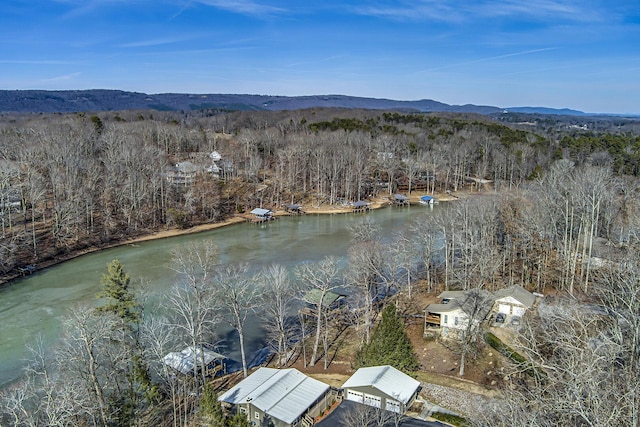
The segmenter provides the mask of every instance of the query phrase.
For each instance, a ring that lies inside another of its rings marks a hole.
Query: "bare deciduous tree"
[[[244,335],[244,327],[249,313],[253,312],[257,305],[259,304],[257,290],[249,275],[249,266],[245,264],[225,266],[215,277],[214,282],[218,303],[226,310],[225,317],[226,321],[238,332],[244,377],[248,376],[248,371],[245,348]]]
[[[292,339],[292,333],[295,325],[292,325],[294,318],[293,311],[297,296],[299,292],[294,282],[285,268],[280,265],[273,265],[263,270],[257,278],[257,285],[262,289],[261,296],[261,309],[259,314],[263,321],[269,337],[274,342],[278,357],[278,366],[287,366],[289,347]]]
[[[342,282],[339,280],[338,259],[334,257],[327,257],[316,263],[306,263],[301,265],[296,268],[295,273],[300,281],[304,289],[314,289],[318,291],[320,296],[317,303],[316,310],[316,329],[311,359],[310,366],[314,366],[318,359],[318,351],[321,335],[323,328],[323,319],[326,308],[325,298],[329,292],[337,289],[342,286]]]
[[[178,274],[177,281],[164,304],[170,314],[170,327],[176,331],[176,336],[183,337],[184,345],[192,347],[194,358],[194,392],[199,393],[199,385],[204,383],[205,377],[204,370],[198,370],[197,366],[204,366],[203,360],[197,360],[204,357],[204,345],[210,342],[215,326],[220,320],[219,305],[212,284],[213,271],[218,265],[218,248],[213,242],[207,241],[188,245],[174,249],[174,264],[173,268]]]

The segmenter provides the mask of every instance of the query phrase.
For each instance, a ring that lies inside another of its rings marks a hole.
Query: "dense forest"
[[[0,131],[0,200],[2,228],[0,270],[8,277],[31,265],[39,266],[90,247],[100,247],[157,230],[218,221],[256,207],[278,209],[289,203],[331,205],[397,193],[479,193],[483,197],[463,197],[425,223],[418,219],[387,248],[377,239],[376,225],[364,220],[352,230],[347,271],[338,271],[338,260],[330,258],[297,268],[293,285],[279,266],[249,278],[245,265],[218,267],[215,247],[202,245],[175,255],[174,269],[184,280],[164,302],[171,321],[147,319],[129,286],[129,277],[115,260],[103,278],[102,310],[79,310],[70,317],[55,376],[49,364],[36,365],[24,385],[3,396],[5,419],[17,425],[129,425],[169,414],[173,425],[187,425],[205,387],[197,372],[190,381],[179,382],[159,362],[172,337],[181,336],[195,348],[203,348],[216,321],[232,324],[242,341],[246,313],[260,306],[266,313],[274,352],[282,357],[298,342],[307,342],[309,364],[328,360],[331,325],[318,306],[310,327],[285,321],[286,304],[303,290],[315,289],[324,296],[340,282],[360,295],[361,309],[347,320],[357,326],[363,348],[369,347],[379,307],[375,302],[381,286],[398,289],[410,299],[417,282],[423,290],[456,289],[493,291],[517,283],[530,290],[564,296],[558,310],[525,322],[517,349],[524,361],[513,366],[513,382],[504,390],[505,398],[487,413],[486,425],[638,425],[640,404],[635,388],[640,382],[640,286],[637,280],[640,231],[640,203],[637,198],[640,154],[640,137],[626,121],[597,127],[503,116],[499,121],[486,116],[318,109],[283,112],[242,112],[208,111],[185,114],[150,111],[89,114],[4,116]],[[252,283],[265,284],[262,296],[256,295]],[[584,311],[583,300],[596,308]]]
[[[559,127],[544,121],[532,131],[500,123],[483,116],[465,116],[348,110],[315,110],[280,112],[235,112],[213,111],[185,114],[151,111],[90,114],[3,116],[0,125],[0,212],[2,239],[0,245],[0,275],[11,275],[28,266],[39,266],[90,247],[98,247],[167,227],[184,227],[219,220],[254,207],[278,208],[287,203],[335,204],[339,200],[355,201],[384,193],[405,192],[417,189],[429,192],[458,191],[468,185],[468,177],[493,180],[495,190],[526,188],[557,160],[568,159],[578,169],[590,166],[606,166],[614,177],[637,176],[640,157],[640,138],[624,129],[633,129],[633,122],[608,123],[613,132],[580,131],[576,126]],[[176,174],[175,164],[191,162],[194,175],[188,184],[168,179]],[[222,157],[214,168],[210,154],[215,151]]]

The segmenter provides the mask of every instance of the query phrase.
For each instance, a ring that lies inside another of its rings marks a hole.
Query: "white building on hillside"
[[[342,386],[345,399],[352,401],[402,414],[406,412],[417,396],[420,389],[420,382],[391,366],[380,366],[359,368]]]

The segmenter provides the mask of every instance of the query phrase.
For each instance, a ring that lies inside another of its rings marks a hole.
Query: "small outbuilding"
[[[290,204],[285,207],[285,211],[289,213],[296,214],[300,215],[305,213],[303,210],[302,206],[297,204]]]
[[[421,196],[419,202],[420,204],[433,206],[438,201],[433,196],[425,195],[423,196]]]
[[[268,209],[258,208],[251,210],[250,214],[254,216],[253,222],[259,222],[268,221],[275,218],[274,216],[273,218],[273,211]]]
[[[536,296],[519,285],[515,285],[508,288],[502,289],[495,292],[495,302],[493,310],[498,313],[502,313],[506,316],[510,316],[518,318],[523,316],[527,310],[532,308],[536,300]]]
[[[347,302],[346,300],[347,295],[330,291],[326,292],[323,297],[322,290],[315,288],[307,292],[302,298],[304,305],[300,310],[300,314],[316,316],[317,314],[317,309],[320,304],[320,301],[322,297],[322,307],[328,314],[345,306]]]
[[[368,211],[370,206],[368,202],[362,201],[357,201],[352,204],[353,211],[356,212]]]
[[[199,371],[204,369],[206,375],[214,375],[219,372],[226,372],[226,362],[227,358],[221,354],[205,348],[199,348],[194,351],[193,347],[188,347],[179,352],[172,352],[163,357],[163,363],[180,373],[186,375],[193,373],[196,365]]]
[[[406,196],[402,194],[394,194],[393,199],[393,203],[396,205],[402,206],[410,204],[409,203],[409,198]]]
[[[261,367],[239,383],[217,398],[222,403],[224,407],[234,413],[245,414],[250,424],[257,426],[291,427],[305,424],[312,425],[313,419],[330,404],[334,396],[331,392],[330,386],[305,375],[296,369],[277,369]]]
[[[389,365],[360,368],[342,386],[345,400],[362,403],[366,405],[399,413],[404,414],[416,398],[420,389],[420,382]]]

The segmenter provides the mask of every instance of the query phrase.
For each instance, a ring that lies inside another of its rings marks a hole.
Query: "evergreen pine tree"
[[[394,304],[388,304],[385,308],[382,314],[382,319],[375,329],[372,336],[370,344],[363,347],[356,357],[356,364],[360,367],[390,365],[406,373],[410,373],[414,371],[418,368],[418,362],[411,343],[405,331],[403,321],[398,315]]]
[[[127,364],[120,366],[122,374],[126,376],[128,386],[127,390],[121,389],[118,395],[114,397],[114,425],[130,425],[143,399],[149,402],[156,402],[160,395],[158,386],[152,382],[137,333],[141,314],[141,304],[137,301],[135,293],[130,290],[130,277],[119,260],[113,259],[107,268],[107,273],[103,275],[101,280],[102,290],[98,294],[98,298],[104,299],[104,304],[96,308],[97,312],[115,315],[120,319],[118,329],[123,332],[119,339],[114,340],[111,344],[120,346],[122,350],[122,355],[127,355]]]
[[[124,271],[124,267],[119,260],[115,259],[108,265],[108,273],[103,275],[101,280],[102,290],[98,295],[99,298],[104,298],[106,301],[105,305],[99,307],[98,310],[104,312],[110,312],[116,315],[126,323],[130,324],[135,323],[139,320],[140,313],[140,305],[136,300],[135,295],[130,289],[130,279],[129,274]]]
[[[228,426],[231,427],[249,427],[250,425],[249,421],[247,419],[247,415],[245,414],[240,413],[236,413],[233,417],[228,420]]]
[[[217,394],[210,384],[205,384],[205,386],[199,402],[200,412],[210,426],[215,427],[221,427],[226,425],[226,418],[223,412],[221,404],[217,399]]]

